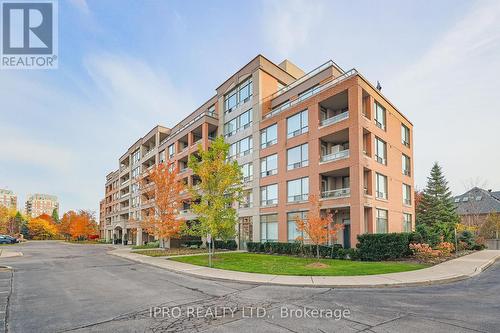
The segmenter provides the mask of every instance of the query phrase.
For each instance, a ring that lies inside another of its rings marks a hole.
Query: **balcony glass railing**
[[[288,202],[298,202],[307,201],[308,197],[308,194],[301,194],[297,195],[294,195],[288,196]]]
[[[272,117],[284,111],[285,110],[298,104],[305,100],[306,100],[328,88],[333,86],[357,74],[357,72],[355,69],[351,69],[343,74],[321,85],[319,85],[308,91],[307,90],[307,94],[303,94],[298,98],[292,101],[289,100],[275,107],[268,113],[264,115],[264,119]],[[270,96],[270,98],[274,98],[280,95],[286,91],[284,90],[278,94]]]
[[[337,123],[341,121],[349,118],[349,111],[346,111],[335,116],[328,118],[325,119],[321,121],[320,126],[325,126]]]
[[[213,118],[217,119],[217,114],[213,111],[206,111],[199,114],[190,121],[184,124],[180,125],[177,129],[174,126],[173,132],[170,133],[168,137],[161,141],[160,145],[161,145],[167,141],[168,141],[168,139],[173,137],[185,129],[193,124],[204,116],[209,116]]]
[[[340,188],[342,189],[337,189],[322,191],[321,196],[323,198],[338,198],[349,197],[350,195],[350,188]]]
[[[321,162],[327,162],[334,161],[347,158],[350,156],[349,149],[347,149],[335,153],[324,155],[321,156]]]

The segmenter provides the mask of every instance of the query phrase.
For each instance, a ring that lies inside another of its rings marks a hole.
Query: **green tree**
[[[52,215],[51,216],[54,222],[54,223],[58,224],[59,222],[59,217],[57,209],[53,209]]]
[[[451,240],[455,226],[460,221],[456,211],[448,185],[440,166],[435,162],[433,166],[421,199],[416,212],[416,224],[424,224],[439,232],[447,241]]]
[[[188,165],[199,178],[200,182],[195,186],[189,189],[193,202],[191,206],[194,213],[198,215],[199,222],[190,224],[188,233],[204,237],[210,234],[213,240],[218,238],[226,240],[235,237],[237,218],[236,210],[232,207],[233,203],[241,201],[242,185],[242,175],[241,170],[237,162],[228,160],[229,145],[225,142],[223,137],[219,136],[211,145],[208,150],[203,150],[200,144],[198,151],[198,156],[191,154]]]

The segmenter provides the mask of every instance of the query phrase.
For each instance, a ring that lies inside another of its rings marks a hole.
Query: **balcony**
[[[341,121],[349,118],[349,111],[346,111],[335,116],[321,120],[320,125],[321,127],[337,123]]]
[[[349,197],[350,195],[350,188],[339,188],[341,189],[337,189],[322,191],[321,194],[321,198],[326,199],[332,199]]]
[[[349,149],[345,149],[345,150],[338,151],[338,152],[325,155],[322,155],[321,158],[321,163],[328,162],[344,159],[349,157],[350,156]]]
[[[261,200],[261,206],[272,206],[277,205],[278,202],[277,198],[275,199]]]
[[[299,202],[303,202],[308,200],[308,194],[301,194],[297,195],[294,195],[288,196],[288,200],[287,201],[288,203]]]

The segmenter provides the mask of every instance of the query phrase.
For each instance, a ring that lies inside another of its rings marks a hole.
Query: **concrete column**
[[[188,135],[188,147],[191,147],[193,145],[194,141],[194,137],[192,132],[189,132]]]
[[[136,236],[136,245],[143,245],[142,232],[142,228],[138,227],[137,229]]]
[[[206,122],[202,124],[202,147],[204,150],[208,149],[208,144],[209,140],[208,137],[209,131],[208,122],[207,124]]]
[[[122,245],[124,245],[125,238],[127,233],[127,229],[123,228],[125,229],[122,229]]]

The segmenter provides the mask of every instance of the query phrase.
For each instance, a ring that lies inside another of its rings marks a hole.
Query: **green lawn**
[[[284,275],[305,275],[328,276],[341,276],[368,275],[401,272],[422,269],[429,265],[398,262],[367,262],[344,260],[324,259],[320,259],[320,262],[328,266],[324,268],[306,267],[318,261],[314,258],[305,258],[286,256],[248,253],[225,253],[216,255],[212,267],[222,269],[245,272],[271,274]],[[203,266],[208,266],[208,260],[207,256],[198,255],[172,258],[170,260]]]

